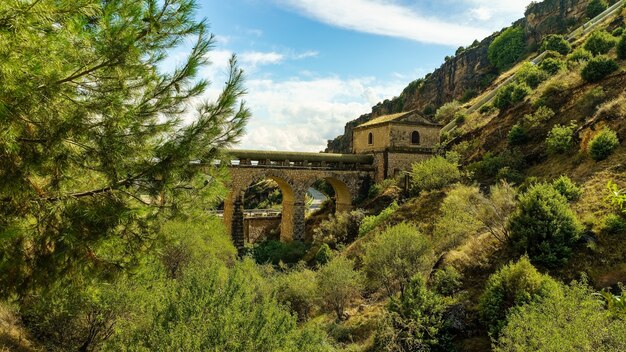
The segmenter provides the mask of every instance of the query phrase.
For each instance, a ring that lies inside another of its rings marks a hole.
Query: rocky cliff
[[[447,102],[454,100],[466,100],[488,87],[498,74],[496,68],[491,65],[487,57],[488,47],[499,33],[495,33],[479,42],[475,41],[469,48],[460,48],[454,57],[448,58],[444,64],[432,73],[409,84],[398,97],[378,103],[371,112],[347,123],[344,130],[344,134],[328,142],[326,152],[350,153],[352,148],[351,141],[353,128],[376,117],[387,114],[416,109],[423,112],[427,115],[432,115],[437,108]],[[529,51],[535,50],[544,35],[555,33],[563,33],[584,20],[585,10],[589,0],[547,0],[540,3],[532,3],[526,10],[525,17],[517,21],[512,25],[524,27],[526,33]]]

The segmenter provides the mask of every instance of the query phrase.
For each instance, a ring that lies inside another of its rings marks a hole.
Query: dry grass
[[[5,303],[0,303],[0,352],[10,351],[21,352],[27,352],[42,351],[42,349],[36,347],[31,341],[28,334],[22,326],[19,319],[9,305]]]

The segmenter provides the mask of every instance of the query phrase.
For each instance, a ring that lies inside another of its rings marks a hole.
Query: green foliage
[[[358,237],[360,225],[364,217],[364,213],[360,210],[355,210],[350,212],[343,212],[333,215],[327,220],[322,221],[314,230],[313,238],[317,242],[321,242],[329,245],[335,249],[339,244],[345,244],[353,242]]]
[[[557,52],[562,55],[567,55],[571,50],[571,44],[565,39],[563,35],[554,34],[550,34],[543,38],[541,49],[543,51],[553,51]]]
[[[377,215],[373,215],[367,216],[362,220],[359,229],[359,235],[365,235],[384,223],[400,206],[395,201]]]
[[[591,141],[588,147],[588,151],[593,160],[600,161],[605,159],[612,154],[615,149],[619,146],[619,140],[617,136],[616,132],[608,128],[603,128]]]
[[[427,191],[440,189],[459,180],[461,176],[457,161],[442,157],[443,156],[436,156],[412,165],[412,190],[415,195],[421,191]]]
[[[617,44],[617,55],[618,59],[622,60],[626,60],[626,32],[625,32],[621,34],[619,41]]]
[[[557,179],[552,182],[552,187],[556,190],[562,195],[569,201],[575,201],[579,199],[582,194],[581,188],[568,177],[563,175]]]
[[[512,82],[498,90],[498,91],[494,99],[493,105],[497,108],[502,110],[522,101],[526,96],[532,92],[532,90],[527,84],[523,83]]]
[[[207,64],[213,41],[204,20],[197,20],[195,0],[158,1],[149,3],[126,0],[73,2],[64,1],[0,2],[0,58],[0,122],[3,132],[0,136],[0,224],[0,283],[2,295],[23,294],[49,284],[73,271],[88,271],[95,276],[111,276],[138,265],[151,244],[162,220],[190,209],[214,205],[217,199],[216,189],[223,179],[221,174],[207,175],[191,160],[211,161],[218,158],[221,149],[228,147],[241,135],[249,113],[240,100],[244,94],[243,73],[232,58],[225,85],[215,101],[200,100],[209,83],[199,77]],[[193,43],[181,65],[169,70],[161,69],[169,54],[188,46],[184,43]]]
[[[446,103],[437,109],[435,116],[435,120],[441,123],[448,123],[454,119],[456,113],[460,111],[462,105],[458,101],[454,100],[453,101]]]
[[[566,64],[562,59],[556,58],[546,58],[540,63],[539,68],[545,72],[550,75],[554,75],[563,70],[566,68]]]
[[[434,291],[442,295],[446,296],[450,296],[457,292],[461,288],[462,284],[462,276],[452,265],[448,265],[441,269],[434,272],[431,285]]]
[[[469,170],[474,173],[475,178],[480,179],[502,179],[497,176],[502,175],[501,170],[505,169],[515,173],[520,173],[524,166],[524,161],[522,156],[517,150],[506,150],[503,152],[496,154],[489,152],[485,153],[482,160],[474,163],[469,166]],[[522,178],[519,174],[516,178]],[[512,179],[511,181],[519,181],[516,179]]]
[[[596,295],[602,296],[606,302],[609,312],[613,315],[617,317],[622,317],[626,318],[626,290],[620,285],[622,291],[620,295],[614,295],[610,292],[606,291],[602,291]]]
[[[431,243],[415,226],[405,223],[400,223],[379,234],[367,245],[363,259],[363,266],[369,282],[376,287],[384,287],[390,297],[398,289],[403,293],[411,277],[424,272],[431,268],[433,256]]]
[[[498,70],[503,71],[510,67],[519,60],[521,59],[526,49],[526,39],[524,33],[524,29],[520,27],[509,27],[497,36],[488,48],[488,58],[491,64],[495,66]]]
[[[507,317],[514,308],[533,302],[539,301],[558,294],[560,290],[558,283],[549,276],[539,273],[525,256],[517,262],[508,264],[489,277],[484,291],[479,300],[479,311],[481,319],[487,326],[493,339],[497,338],[507,322]]]
[[[626,220],[622,216],[615,214],[608,214],[603,221],[603,231],[609,234],[618,234],[626,232]]]
[[[296,268],[284,274],[281,274],[277,279],[276,289],[278,302],[288,305],[297,316],[299,321],[303,321],[308,319],[312,310],[315,305],[317,292],[316,279],[316,272],[305,268]]]
[[[581,72],[581,76],[585,81],[593,83],[601,80],[610,74],[619,69],[618,64],[612,59],[606,56],[601,55],[591,59],[583,68]]]
[[[398,298],[392,298],[388,306],[386,315],[375,336],[373,349],[377,351],[448,351],[453,347],[449,345],[450,339],[445,333],[445,320],[443,315],[447,305],[444,299],[426,288],[423,279],[415,277],[410,282],[405,293]]]
[[[519,123],[514,125],[511,129],[508,134],[508,141],[510,145],[519,145],[523,144],[527,142],[529,137],[528,134],[527,130]]]
[[[566,57],[569,62],[576,62],[585,61],[585,62],[590,60],[593,58],[593,54],[589,51],[582,47],[580,47],[576,49]]]
[[[609,195],[607,198],[607,202],[611,205],[617,207],[621,211],[626,212],[626,192],[618,187],[614,182],[610,181],[607,185],[607,190],[609,191]]]
[[[561,107],[565,102],[569,100],[572,93],[567,83],[560,80],[553,79],[544,86],[543,90],[534,105],[539,107],[544,106],[553,109],[557,109]]]
[[[210,350],[229,351],[267,351],[304,349],[308,351],[329,350],[328,344],[323,334],[316,330],[297,328],[295,317],[275,299],[254,263],[247,260],[237,264],[231,269],[218,265],[189,268],[181,278],[146,288],[137,299],[141,303],[143,314],[135,318],[129,317],[130,322],[121,326],[118,334],[105,349],[112,350],[188,351]]]
[[[317,281],[318,296],[325,307],[335,312],[338,320],[344,319],[344,312],[345,308],[349,303],[360,295],[363,288],[363,278],[360,272],[354,270],[354,264],[348,259],[342,256],[336,256],[318,270]]]
[[[546,145],[548,153],[556,154],[560,154],[565,153],[571,151],[574,146],[574,140],[573,136],[576,126],[573,122],[569,125],[555,125],[549,133],[546,139]]]
[[[550,185],[546,184],[535,184],[519,197],[519,205],[517,210],[513,215],[510,221],[511,238],[515,247],[519,252],[528,254],[533,262],[550,267],[556,267],[565,263],[569,257],[574,246],[581,234],[581,227],[574,213],[570,208],[565,197]]]
[[[516,73],[516,78],[519,83],[525,84],[531,88],[534,89],[542,82],[547,78],[547,74],[539,67],[529,62],[525,62],[519,69]]]
[[[332,251],[329,245],[323,242],[315,256],[315,262],[320,265],[323,265],[327,263],[332,257]]]
[[[574,283],[561,289],[563,292],[538,302],[534,302],[518,308],[509,315],[508,323],[502,330],[501,335],[495,345],[494,350],[498,352],[540,352],[557,351],[606,352],[626,350],[626,335],[623,330],[624,320],[611,317],[603,307],[603,303],[593,297],[591,288],[581,283]]]
[[[592,19],[600,14],[608,8],[608,3],[604,0],[591,0],[587,6],[586,10],[586,14],[588,18]]]
[[[271,240],[255,245],[252,249],[252,255],[255,261],[260,264],[270,264],[277,265],[281,263],[290,264],[294,264],[300,261],[304,256],[309,247],[310,246],[300,241],[294,241],[287,243],[275,240]]]
[[[621,37],[624,32],[624,27],[616,27],[611,34],[615,37]]]
[[[396,186],[396,180],[395,180],[391,178],[390,179],[386,179],[378,183],[373,184],[368,191],[368,198],[374,198],[379,195],[380,195],[385,191],[390,188]]]
[[[600,30],[592,33],[587,40],[584,45],[584,49],[588,50],[594,56],[598,55],[607,54],[616,44],[616,39],[609,33],[604,30]]]
[[[523,123],[527,125],[532,128],[538,127],[543,124],[550,120],[555,114],[553,110],[546,106],[541,106],[532,114],[526,114],[524,117]]]

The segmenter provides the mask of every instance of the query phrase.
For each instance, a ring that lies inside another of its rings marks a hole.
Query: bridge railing
[[[230,166],[241,167],[287,168],[324,169],[359,170],[373,170],[374,156],[365,154],[342,154],[320,153],[292,152],[260,151],[252,150],[228,150],[227,154],[230,158]]]

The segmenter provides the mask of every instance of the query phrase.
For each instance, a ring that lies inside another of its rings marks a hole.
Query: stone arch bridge
[[[265,179],[271,179],[277,183],[283,195],[280,234],[280,241],[303,240],[305,229],[305,214],[306,210],[305,197],[306,192],[317,180],[325,180],[333,187],[335,194],[336,212],[350,211],[358,195],[369,186],[375,177],[374,156],[363,154],[347,154],[280,152],[241,150],[231,150],[227,152],[231,160],[229,167],[231,177],[230,192],[225,200],[223,219],[237,248],[242,249],[244,245],[244,221],[243,196],[246,189],[252,184]]]

